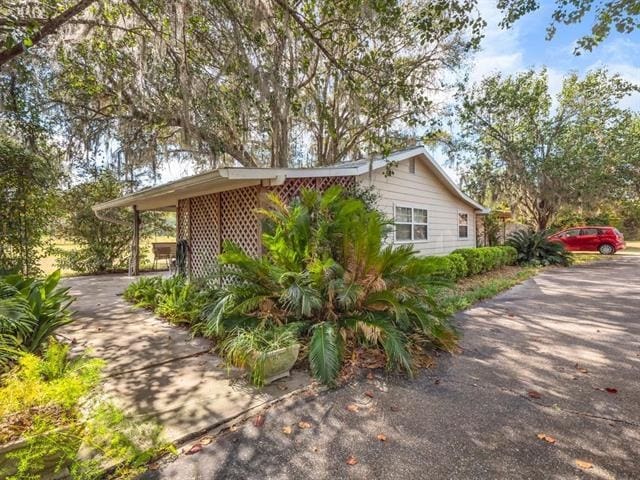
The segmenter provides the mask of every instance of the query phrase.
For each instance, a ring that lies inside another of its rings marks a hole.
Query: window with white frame
[[[428,214],[427,209],[400,206],[396,206],[394,214],[395,240],[400,242],[425,241],[428,239]]]
[[[458,234],[459,238],[464,238],[464,239],[468,238],[468,214],[466,213],[458,213]]]

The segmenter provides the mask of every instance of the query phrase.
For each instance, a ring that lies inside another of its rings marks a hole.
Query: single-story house
[[[378,208],[394,221],[394,230],[389,241],[395,244],[411,244],[423,255],[445,254],[460,247],[473,247],[477,245],[477,227],[488,210],[462,192],[458,186],[437,163],[423,146],[396,152],[384,157],[317,168],[222,168],[143,190],[93,206],[97,216],[104,215],[103,211],[120,207],[132,207],[135,212],[152,210],[176,212],[177,240],[187,240],[188,247],[187,267],[191,275],[203,275],[212,267],[224,241],[231,240],[252,254],[259,255],[261,250],[261,222],[256,211],[263,203],[266,192],[277,192],[285,202],[294,199],[302,187],[323,190],[333,185],[373,185],[379,195]],[[136,212],[134,230],[134,258],[137,258],[137,243],[139,216]]]

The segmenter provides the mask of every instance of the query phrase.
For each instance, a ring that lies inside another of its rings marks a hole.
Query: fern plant
[[[572,260],[571,254],[567,251],[562,243],[550,241],[548,238],[549,233],[545,231],[520,230],[511,234],[508,238],[506,243],[517,250],[517,260],[519,264],[550,265],[567,265],[571,264]]]
[[[69,288],[62,288],[58,286],[60,279],[60,270],[42,279],[25,277],[18,275],[11,275],[0,277],[0,367],[5,367],[15,361],[20,352],[39,352],[56,330],[72,321],[69,307],[74,299],[68,293]]]
[[[432,272],[409,246],[393,247],[383,244],[389,224],[379,211],[369,209],[362,200],[347,196],[340,187],[332,187],[323,194],[313,190],[302,190],[299,200],[287,205],[274,195],[270,195],[270,207],[259,212],[265,220],[263,239],[263,257],[254,259],[233,243],[226,242],[219,262],[226,267],[223,285],[206,307],[203,322],[197,326],[198,331],[223,341],[239,329],[272,329],[295,322],[302,324],[301,339],[308,342],[308,358],[313,376],[330,385],[336,381],[348,345],[358,342],[381,348],[386,355],[388,367],[411,372],[412,366],[409,344],[417,335],[450,348],[455,341],[455,335],[435,309],[435,302],[427,291]]]

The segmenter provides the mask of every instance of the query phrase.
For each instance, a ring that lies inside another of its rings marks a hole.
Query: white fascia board
[[[176,191],[206,183],[220,179],[222,176],[218,170],[213,171],[177,180],[155,187],[149,188],[123,196],[118,198],[92,206],[92,211],[98,211],[112,208],[135,205],[137,201],[146,200],[156,197],[175,193]]]

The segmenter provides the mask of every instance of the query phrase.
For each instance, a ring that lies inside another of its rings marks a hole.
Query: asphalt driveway
[[[205,440],[199,453],[183,456],[144,475],[149,479],[275,478],[450,479],[635,479],[640,478],[640,257],[616,257],[606,261],[564,269],[551,269],[519,286],[455,317],[463,335],[461,355],[439,357],[438,366],[412,380],[381,375],[356,381],[346,387],[275,407],[267,411],[263,421],[249,422],[218,437]]]

